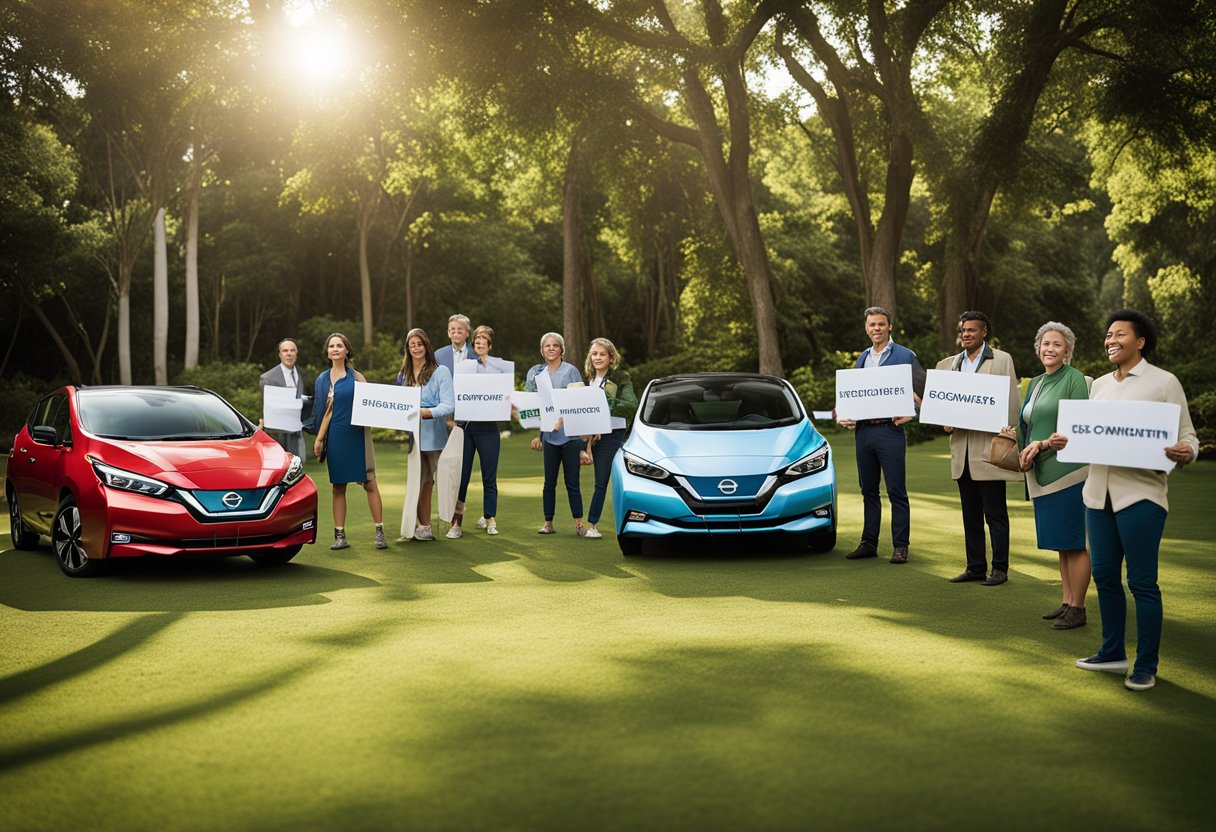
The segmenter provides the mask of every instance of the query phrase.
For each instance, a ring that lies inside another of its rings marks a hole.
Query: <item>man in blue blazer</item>
[[[440,348],[435,351],[435,357],[437,362],[448,369],[450,373],[455,374],[455,365],[458,361],[471,359],[475,357],[471,345],[467,343],[471,327],[471,320],[463,314],[455,314],[449,317],[447,333],[451,343]]]
[[[891,505],[891,524],[893,551],[890,563],[901,564],[907,562],[910,536],[910,507],[906,487],[906,439],[903,426],[912,416],[862,420],[837,420],[843,427],[856,428],[856,458],[864,510],[863,532],[859,546],[847,555],[848,560],[876,557],[882,510],[879,490],[880,478],[886,481],[888,498]],[[904,364],[911,365],[915,400],[918,406],[924,391],[926,375],[914,352],[894,342],[891,336],[893,326],[890,313],[882,307],[870,307],[865,310],[865,326],[872,345],[857,358],[855,369]]]

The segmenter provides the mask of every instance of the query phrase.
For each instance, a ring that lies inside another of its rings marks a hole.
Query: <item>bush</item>
[[[1208,391],[1193,397],[1188,401],[1189,412],[1198,435],[1201,459],[1211,459],[1216,458],[1216,392]]]
[[[0,399],[0,452],[7,452],[11,449],[14,437],[24,424],[35,403],[54,388],[46,382],[18,373],[4,383],[4,394]]]
[[[262,397],[259,380],[264,369],[250,363],[236,363],[214,362],[181,372],[173,383],[179,385],[194,385],[208,389],[222,396],[248,419],[256,424],[263,414]]]

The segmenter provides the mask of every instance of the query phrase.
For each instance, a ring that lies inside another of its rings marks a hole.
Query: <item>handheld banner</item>
[[[596,386],[590,387],[572,387],[564,389],[556,389],[552,391],[553,400],[563,422],[562,426],[567,436],[604,435],[611,432],[611,419],[608,402],[603,389]]]
[[[1009,423],[1010,380],[1009,376],[938,370],[928,370],[920,414],[920,422],[995,433]]]
[[[353,425],[385,428],[417,432],[419,424],[420,398],[421,388],[361,382],[356,382],[351,420]]]
[[[454,375],[455,405],[454,418],[459,421],[508,421],[511,416],[511,400],[514,382],[513,376],[505,374],[473,373],[462,372]]]
[[[860,420],[915,416],[915,404],[913,396],[911,364],[894,365],[860,369],[837,369],[836,374],[836,415],[838,419]]]
[[[538,393],[519,391],[512,391],[512,404],[518,411],[517,418],[521,427],[525,429],[540,429],[541,423],[540,415],[541,411],[540,398]]]
[[[554,389],[547,370],[542,370],[534,377],[540,404],[540,430],[547,432],[555,429],[559,416],[553,400]]]
[[[298,397],[295,389],[286,387],[266,386],[263,390],[263,425],[264,429],[291,432],[299,432],[303,429],[301,417],[303,400]]]
[[[1176,443],[1181,409],[1179,404],[1164,402],[1060,400],[1057,424],[1059,433],[1068,437],[1068,445],[1056,454],[1061,462],[1099,464],[1170,472],[1176,464],[1165,455],[1165,448]]]

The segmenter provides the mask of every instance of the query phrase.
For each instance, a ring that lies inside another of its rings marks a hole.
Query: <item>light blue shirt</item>
[[[571,384],[582,383],[583,380],[578,370],[572,365],[563,361],[556,372],[548,371],[546,364],[540,364],[533,367],[527,373],[525,385],[525,390],[529,392],[536,392],[536,377],[542,371],[549,372],[549,377],[554,389],[563,389]],[[563,445],[572,439],[566,435],[562,427],[554,431],[541,431],[542,440],[548,444]]]
[[[434,371],[429,379],[420,389],[420,407],[430,409],[432,413],[432,419],[420,419],[420,451],[439,451],[443,449],[450,433],[447,423],[448,418],[454,414],[454,391],[451,374],[445,366],[440,365]],[[397,385],[404,385],[404,374],[398,374]]]
[[[974,360],[970,358],[969,354],[965,350],[962,355],[962,360],[959,366],[959,371],[973,373],[978,372],[978,369],[987,348],[987,343],[985,339],[978,351]]]

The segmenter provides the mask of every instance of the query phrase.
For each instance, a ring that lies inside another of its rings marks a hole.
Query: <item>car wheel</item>
[[[13,546],[18,549],[29,550],[36,548],[39,540],[39,534],[29,529],[24,522],[20,509],[18,496],[15,489],[10,489],[7,498],[10,516],[10,530]]]
[[[294,558],[294,556],[302,549],[301,544],[284,550],[280,550],[248,555],[257,565],[267,567],[284,565]]]
[[[633,556],[642,554],[643,545],[643,541],[638,538],[622,536],[618,536],[618,544],[621,551],[624,556]]]
[[[89,556],[84,547],[82,540],[82,525],[80,513],[74,499],[69,495],[60,502],[52,523],[51,535],[52,547],[61,570],[70,577],[87,577],[95,574],[101,569],[101,562]]]
[[[809,536],[809,548],[815,552],[827,552],[833,550],[836,544],[837,533],[835,527],[830,530],[814,533]]]

